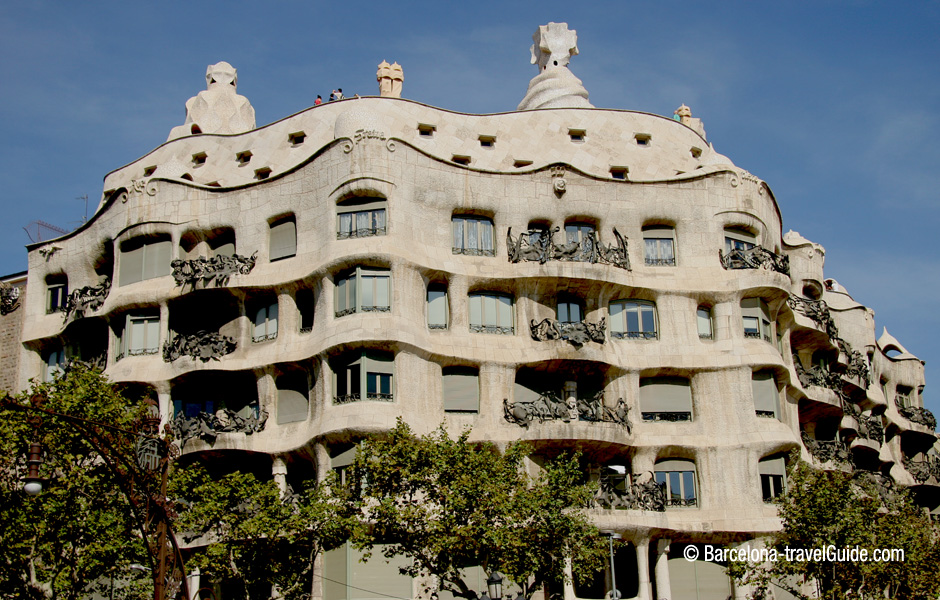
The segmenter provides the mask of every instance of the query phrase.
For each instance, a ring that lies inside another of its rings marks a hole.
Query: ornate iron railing
[[[744,332],[744,336],[745,338],[754,339],[761,339],[762,335],[758,332],[754,332],[746,331]]]
[[[509,327],[493,326],[470,324],[469,328],[471,332],[476,333],[498,334],[503,335],[514,335],[514,327]]]
[[[591,323],[586,321],[572,322],[561,322],[556,319],[547,318],[538,323],[533,319],[530,323],[530,330],[532,338],[537,341],[560,340],[567,341],[578,347],[590,341],[602,344],[606,341],[606,319],[602,319],[597,323]]]
[[[619,331],[611,331],[611,337],[614,339],[643,339],[647,340],[658,339],[658,331],[627,331],[623,332]]]
[[[596,232],[588,232],[582,240],[558,244],[554,243],[554,236],[561,228],[555,227],[551,229],[531,229],[515,238],[511,234],[511,227],[507,231],[507,249],[509,262],[516,263],[523,261],[545,263],[552,260],[608,264],[630,271],[627,241],[614,227],[613,232],[616,239],[616,245],[603,245],[598,241]]]
[[[666,487],[664,483],[658,483],[652,478],[645,483],[635,483],[623,489],[619,489],[614,482],[602,478],[597,492],[591,505],[598,508],[632,510],[645,510],[661,512],[665,511],[666,501]]]
[[[217,287],[226,285],[233,275],[248,275],[256,264],[257,251],[251,255],[247,257],[235,254],[214,256],[209,258],[201,257],[186,260],[178,259],[171,260],[172,274],[177,286],[189,285],[195,287],[199,282],[206,286],[213,281]]]
[[[452,253],[459,255],[482,256],[495,257],[495,249],[492,248],[488,249],[464,248],[460,248],[452,247]]]
[[[383,306],[379,306],[362,306],[361,309],[362,312],[390,312],[390,306],[387,305]]]
[[[223,408],[211,414],[202,411],[193,417],[187,417],[183,411],[176,414],[171,423],[173,433],[180,441],[180,447],[184,447],[188,440],[197,437],[212,445],[220,433],[235,433],[240,432],[249,435],[264,429],[268,414],[265,410],[259,410],[258,405],[253,405],[250,416],[244,417],[232,410]]]
[[[925,426],[932,431],[936,430],[937,422],[932,412],[925,408],[917,407],[906,407],[898,406],[898,411],[901,416],[913,423]]]
[[[237,346],[234,338],[230,336],[225,336],[215,331],[200,331],[193,334],[176,335],[164,344],[163,351],[164,361],[171,362],[183,356],[188,356],[206,363],[210,360],[219,360],[224,356],[233,353]]]
[[[641,413],[642,421],[655,422],[687,422],[692,420],[692,413],[687,411],[645,411]]]
[[[556,391],[543,392],[536,400],[525,402],[510,402],[504,398],[504,417],[507,421],[527,428],[530,423],[536,420],[540,423],[553,420],[599,422],[608,422],[618,424],[626,428],[628,435],[632,430],[632,424],[629,419],[629,408],[621,397],[615,407],[605,406],[603,402],[604,396],[603,390],[590,397],[580,397],[569,401]]]
[[[151,348],[140,348],[128,349],[125,353],[129,356],[138,356],[153,355],[158,354],[160,350],[159,347],[155,347]]]
[[[644,261],[646,266],[676,266],[676,262],[675,258],[658,258],[646,257]]]
[[[389,394],[373,392],[367,392],[364,397],[363,394],[347,394],[334,396],[333,403],[337,405],[347,404],[365,400],[389,402],[393,402],[394,398],[393,394]]]
[[[366,397],[367,400],[372,400],[388,402],[393,402],[394,398],[393,394],[389,393],[371,392],[367,392]]]
[[[772,410],[755,410],[756,417],[776,419],[776,412]]]
[[[817,440],[810,438],[806,432],[801,432],[801,438],[804,445],[812,456],[823,463],[828,462],[833,462],[837,464],[847,465],[851,465],[851,456],[849,451],[843,442],[836,440]]]
[[[830,338],[838,338],[838,331],[827,304],[824,300],[812,300],[797,296],[792,295],[788,298],[787,303],[791,309],[804,315],[810,319],[819,327],[828,334]]]
[[[763,269],[772,270],[789,276],[790,272],[788,256],[776,254],[759,246],[744,250],[733,249],[726,255],[719,248],[719,258],[724,269]]]
[[[356,313],[356,308],[354,307],[352,308],[348,308],[340,311],[336,311],[335,313],[335,317],[338,318],[342,317],[347,315]]]
[[[911,459],[906,456],[902,456],[902,463],[904,467],[918,483],[926,483],[932,479],[934,485],[940,484],[940,457],[932,455],[928,455],[922,460],[915,460]]]
[[[337,231],[337,237],[338,240],[386,235],[387,231],[385,226],[376,226],[376,227],[356,229],[348,231]]]
[[[702,339],[706,339],[710,340],[714,337],[712,333],[699,333],[699,338]]]
[[[434,330],[445,330],[448,328],[447,324],[430,324],[429,323],[428,328]]]
[[[305,327],[301,327],[299,331],[300,334],[304,334],[312,332],[313,328],[313,325]]]
[[[278,332],[271,333],[259,336],[252,336],[252,343],[260,343],[276,339],[278,335]]]
[[[59,308],[65,313],[64,319],[67,319],[74,314],[77,317],[83,317],[86,311],[92,311],[96,310],[102,306],[109,294],[111,287],[111,281],[110,277],[104,276],[101,281],[97,286],[86,286],[72,291],[69,295],[64,306]]]
[[[666,501],[667,506],[676,507],[692,507],[697,506],[697,498],[668,498]]]

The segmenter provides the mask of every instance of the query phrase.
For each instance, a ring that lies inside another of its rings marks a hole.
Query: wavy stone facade
[[[539,457],[576,447],[583,452],[586,474],[602,484],[591,518],[629,541],[616,557],[618,587],[627,598],[684,598],[697,587],[700,598],[744,597],[713,564],[681,559],[686,544],[738,544],[779,528],[775,507],[764,501],[780,491],[783,460],[792,449],[825,468],[867,470],[915,488],[928,508],[940,504],[940,474],[933,417],[923,408],[924,365],[886,332],[876,341],[873,313],[823,274],[824,249],[792,232],[784,235],[777,201],[767,184],[716,153],[698,131],[672,118],[620,110],[563,108],[484,115],[457,114],[403,99],[370,97],[328,103],[244,134],[182,136],[107,176],[102,204],[87,224],[63,238],[29,246],[28,292],[25,296],[19,387],[75,358],[104,360],[109,377],[153,390],[183,441],[183,452],[266,474],[283,486],[344,466],[356,440],[391,428],[399,416],[422,433],[444,422],[453,433],[471,427],[473,440],[532,442]],[[386,594],[419,594],[418,583],[403,582],[380,560],[368,574],[356,569],[352,552],[341,548],[320,560],[325,577]],[[50,308],[50,293],[64,278],[72,289],[101,286],[105,301],[78,313]],[[565,589],[566,597],[601,598],[607,588],[603,577]],[[346,598],[346,587],[315,584],[316,598]]]

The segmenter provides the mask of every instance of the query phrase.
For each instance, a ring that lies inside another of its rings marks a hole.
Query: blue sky
[[[68,229],[81,223],[87,193],[91,212],[102,192],[102,176],[162,144],[171,128],[184,122],[184,101],[204,88],[205,66],[225,59],[239,70],[239,92],[252,102],[260,126],[311,106],[316,96],[341,86],[346,93],[376,94],[375,67],[383,59],[404,65],[404,97],[471,114],[514,110],[536,70],[528,62],[532,31],[548,21],[564,21],[578,31],[580,53],[570,64],[598,107],[639,110],[667,115],[684,102],[702,119],[714,148],[770,184],[780,204],[785,226],[827,247],[826,274],[839,280],[857,300],[875,309],[878,328],[885,326],[912,352],[927,361],[927,406],[940,415],[940,396],[931,393],[940,383],[940,311],[933,306],[940,295],[940,189],[936,164],[940,145],[940,2],[592,2],[588,8],[571,2],[413,2],[379,3],[275,0],[270,2],[7,2],[0,14],[0,191],[4,217],[0,223],[0,274],[25,270],[26,225],[37,218]]]

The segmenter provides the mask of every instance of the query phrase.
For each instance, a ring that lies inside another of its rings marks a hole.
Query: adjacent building
[[[286,487],[349,464],[358,439],[392,428],[398,416],[423,433],[445,422],[453,433],[471,427],[473,440],[532,442],[537,459],[575,448],[583,452],[585,473],[601,483],[592,518],[628,542],[614,560],[620,593],[641,598],[741,598],[717,564],[682,559],[688,544],[737,545],[780,526],[771,499],[786,489],[785,463],[792,449],[823,468],[866,470],[882,481],[914,487],[928,510],[940,503],[940,473],[933,416],[923,408],[924,364],[886,332],[876,337],[873,313],[823,272],[824,248],[782,227],[781,209],[769,185],[716,152],[686,105],[669,116],[594,107],[566,63],[577,52],[576,37],[564,24],[548,24],[537,31],[531,57],[539,70],[518,110],[490,115],[460,114],[401,98],[402,67],[382,62],[378,75],[382,95],[326,103],[256,129],[249,101],[236,94],[237,73],[225,62],[208,68],[206,90],[187,103],[187,119],[161,147],[105,176],[105,190],[93,218],[69,235],[29,246],[27,285],[0,328],[22,327],[14,386],[25,387],[30,378],[50,378],[71,359],[98,361],[112,379],[153,395],[181,438],[183,455],[256,472]],[[323,556],[315,597],[332,600],[418,594],[418,586],[378,559],[363,566],[354,550],[342,547]],[[602,598],[609,588],[609,574],[566,588],[566,597]]]

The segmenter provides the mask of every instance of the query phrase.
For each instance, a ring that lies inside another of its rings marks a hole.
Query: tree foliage
[[[94,590],[107,594],[113,578],[119,581],[127,598],[127,580],[140,575],[129,568],[132,563],[147,563],[146,552],[137,530],[134,515],[112,472],[97,450],[71,421],[45,414],[37,431],[27,422],[27,411],[6,407],[0,420],[0,586],[6,599],[79,599]],[[78,418],[98,420],[123,429],[132,430],[139,414],[99,371],[77,363],[52,383],[35,383],[28,391],[7,400],[26,407],[31,397],[37,394],[45,398],[44,408]],[[32,498],[22,491],[28,444],[35,439],[43,444],[43,492]],[[133,457],[133,438],[117,434],[110,437],[115,450]]]
[[[900,490],[880,476],[866,472],[848,473],[817,470],[793,457],[794,466],[788,474],[788,491],[779,501],[779,514],[784,527],[766,540],[767,548],[777,550],[777,560],[760,563],[736,562],[729,566],[730,573],[739,581],[754,586],[754,598],[770,598],[768,592],[772,584],[783,588],[802,600],[845,598],[870,599],[896,598],[900,599],[935,598],[940,594],[940,530],[911,499],[908,491]],[[831,546],[835,549],[854,548],[867,549],[869,561],[843,560],[832,562],[824,560],[801,560],[792,549],[823,549]],[[905,554],[903,560],[876,562],[870,560],[875,549],[901,549]]]
[[[269,598],[274,594],[286,600],[310,598],[314,560],[317,555],[346,541],[352,526],[354,506],[348,501],[345,490],[332,485],[330,480],[321,485],[312,482],[298,494],[282,495],[274,480],[262,481],[250,473],[235,472],[215,477],[199,464],[175,470],[168,495],[182,503],[177,527],[180,537],[196,545],[187,562],[188,570],[197,568],[214,581],[225,584],[243,598]]]
[[[369,552],[382,543],[385,557],[402,555],[412,560],[405,573],[414,577],[430,574],[436,577],[438,588],[466,598],[476,597],[461,576],[461,569],[479,564],[488,574],[497,571],[522,587],[527,598],[544,584],[564,581],[566,557],[571,557],[575,574],[597,571],[603,564],[606,547],[582,509],[592,497],[591,488],[583,483],[576,456],[567,456],[546,462],[540,477],[532,478],[526,472],[523,459],[532,451],[526,444],[511,444],[501,453],[493,444],[469,442],[469,430],[453,440],[442,427],[430,435],[416,436],[401,420],[386,436],[361,442],[354,464],[362,506],[362,522],[353,535],[353,544]]]

